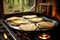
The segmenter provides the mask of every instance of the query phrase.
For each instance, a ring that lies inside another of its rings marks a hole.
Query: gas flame
[[[4,34],[4,39],[7,39],[8,38],[5,32]]]
[[[50,39],[50,35],[49,35],[45,33],[43,33],[43,34],[38,36],[38,38],[43,39]]]

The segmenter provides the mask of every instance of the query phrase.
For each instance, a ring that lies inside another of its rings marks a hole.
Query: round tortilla
[[[25,25],[21,25],[19,26],[22,30],[27,31],[32,31],[36,29],[38,27],[34,24],[27,24]]]
[[[17,20],[22,20],[24,18],[16,17],[9,17],[11,18],[7,18],[6,21],[10,21]]]
[[[22,17],[30,19],[33,18],[38,17],[35,15],[25,15]]]
[[[36,24],[38,25],[37,26],[41,28],[52,28],[55,24],[51,22],[40,22]]]
[[[13,25],[17,25],[24,24],[28,24],[29,23],[28,20],[15,20],[11,22],[9,22]]]
[[[29,21],[34,22],[39,22],[43,20],[43,18],[32,18],[34,19],[29,19]]]

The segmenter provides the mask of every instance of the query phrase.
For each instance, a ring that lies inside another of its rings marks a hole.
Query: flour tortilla
[[[24,24],[28,24],[29,23],[28,20],[15,20],[10,22],[12,26],[13,25],[17,25]]]
[[[28,18],[29,19],[37,17],[36,15],[24,15],[23,18]]]
[[[34,22],[39,22],[43,20],[43,18],[32,18],[34,19],[29,19],[29,21]]]
[[[36,24],[38,25],[37,26],[41,28],[52,28],[55,24],[51,22],[40,22]]]
[[[19,26],[22,30],[27,31],[32,31],[38,28],[37,27],[35,24],[27,24],[25,25],[21,25]]]
[[[10,21],[8,22],[15,20],[22,20],[24,18],[18,17],[9,17],[11,18],[7,18],[6,21]]]

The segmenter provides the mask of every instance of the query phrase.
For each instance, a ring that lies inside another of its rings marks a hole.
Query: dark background
[[[60,0],[55,0],[57,7],[57,11],[59,15],[60,13]]]

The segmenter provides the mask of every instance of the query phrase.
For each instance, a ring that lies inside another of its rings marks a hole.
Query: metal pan
[[[11,25],[7,22],[5,20],[10,17],[16,16],[20,17],[24,15],[37,15],[38,17],[42,17],[42,18],[46,20],[44,21],[50,21],[56,24],[55,25],[55,26],[52,28],[57,27],[59,23],[58,24],[58,20],[54,18],[43,14],[31,12],[25,12],[21,13],[15,13],[6,15],[2,18],[3,22],[2,20],[3,24],[5,21],[5,25],[8,25],[10,28],[18,30],[23,31],[25,31],[21,29],[21,30],[18,28],[20,27],[13,26]],[[42,31],[51,30],[53,28],[48,29],[42,29],[38,28],[35,30],[32,31]]]

